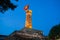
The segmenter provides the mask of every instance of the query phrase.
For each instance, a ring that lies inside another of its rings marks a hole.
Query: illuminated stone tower
[[[25,28],[29,28],[32,29],[32,17],[31,19],[32,15],[32,10],[27,9],[30,7],[28,5],[24,7],[24,9],[26,12],[26,19],[25,24]]]
[[[43,32],[32,28],[32,17],[31,19],[32,15],[32,11],[28,9],[30,7],[28,5],[24,7],[24,9],[26,13],[26,19],[25,24],[25,28],[24,28],[21,30],[13,32],[13,33],[6,38],[3,39],[7,40],[45,40],[45,35],[44,37]],[[47,39],[46,38],[46,40],[47,40]]]

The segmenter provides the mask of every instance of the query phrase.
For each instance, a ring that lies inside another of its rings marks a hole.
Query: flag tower
[[[32,15],[32,10],[29,10],[29,5],[26,5],[24,8],[24,9],[26,13],[26,19],[25,24],[25,28],[32,29],[32,17],[31,19]]]

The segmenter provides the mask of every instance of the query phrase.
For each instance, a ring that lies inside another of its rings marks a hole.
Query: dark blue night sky
[[[0,34],[4,35],[8,35],[12,33],[12,32],[16,30],[20,30],[24,27],[25,23],[25,19],[26,15],[24,14],[26,14],[23,8],[24,8],[25,5],[28,4],[30,5],[30,8],[28,8],[32,10],[32,22],[33,28],[38,30],[42,30],[44,35],[48,35],[49,32],[51,28],[55,25],[60,24],[60,0],[19,0],[17,3],[15,0],[11,0],[11,2],[18,6],[13,12],[11,9],[10,9],[4,13],[5,14],[0,13]]]

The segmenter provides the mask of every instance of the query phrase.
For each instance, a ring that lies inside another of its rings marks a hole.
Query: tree
[[[49,35],[49,39],[53,39],[54,40],[60,38],[60,23],[59,25],[53,26],[53,27],[50,31]]]
[[[0,12],[4,12],[7,11],[10,7],[13,11],[17,6],[12,3],[11,4],[11,0],[0,0]],[[14,0],[17,1],[19,0]]]

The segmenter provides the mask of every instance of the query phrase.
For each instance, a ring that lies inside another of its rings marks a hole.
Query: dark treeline
[[[51,30],[50,31],[49,35],[49,39],[55,40],[60,38],[60,24],[53,26]]]
[[[17,6],[12,3],[11,4],[11,0],[0,0],[0,12],[4,12],[7,11],[10,7],[13,11]],[[14,0],[17,1],[19,0]]]

